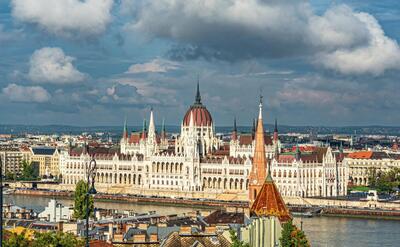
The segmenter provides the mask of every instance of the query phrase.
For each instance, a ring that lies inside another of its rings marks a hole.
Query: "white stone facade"
[[[329,147],[323,155],[322,160],[317,159],[313,160],[302,158],[298,159],[294,158],[290,159],[285,159],[285,157],[281,157],[277,160],[273,159],[271,167],[272,176],[282,196],[291,197],[295,196],[308,197],[330,197],[347,195],[348,176],[348,167],[343,163],[337,160],[330,147]]]
[[[214,127],[210,115],[206,115],[198,95],[194,108],[190,108],[182,124],[181,133],[173,144],[169,143],[164,136],[156,135],[153,112],[150,113],[149,130],[139,135],[129,138],[126,129],[120,143],[120,152],[113,154],[96,154],[97,168],[96,183],[102,186],[120,188],[126,187],[177,192],[182,191],[205,192],[213,194],[233,193],[247,195],[254,143],[251,139],[241,144],[239,140],[234,140],[228,143],[229,151],[223,155],[213,155],[225,144],[215,136]],[[266,156],[272,160],[272,175],[283,196],[321,196],[326,197],[346,194],[347,186],[348,171],[346,167],[337,162],[330,149],[324,154],[323,160],[311,162],[301,160],[283,160],[274,158],[281,149],[276,130],[276,135],[266,143]],[[90,159],[89,154],[75,154],[68,152],[63,152],[60,159],[60,167],[62,175],[62,183],[69,185],[74,185],[80,180],[85,178],[85,166]],[[193,115],[197,113],[197,118]]]

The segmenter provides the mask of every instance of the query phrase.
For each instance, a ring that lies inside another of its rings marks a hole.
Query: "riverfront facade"
[[[129,135],[125,124],[119,150],[88,148],[75,148],[71,147],[60,154],[60,171],[62,175],[62,183],[66,185],[74,185],[85,177],[85,167],[91,156],[95,157],[97,165],[96,183],[109,192],[113,191],[120,192],[132,188],[155,191],[184,192],[202,192],[215,197],[225,194],[247,195],[249,187],[249,178],[252,166],[255,143],[254,132],[249,134],[239,134],[234,126],[230,141],[226,142],[216,136],[214,129],[214,123],[210,113],[202,103],[198,87],[195,101],[185,114],[181,126],[181,133],[174,139],[168,139],[164,127],[160,133],[156,133],[154,115],[151,109],[148,128],[145,121],[142,132],[134,132]],[[346,194],[348,169],[335,155],[330,148],[320,148],[308,153],[282,154],[276,126],[272,137],[266,133],[264,142],[266,159],[271,163],[272,175],[282,195],[287,196],[334,196]],[[259,117],[262,121],[262,106],[260,103]]]

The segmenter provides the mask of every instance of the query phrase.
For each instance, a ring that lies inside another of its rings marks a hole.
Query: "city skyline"
[[[212,1],[208,3],[179,1],[118,1],[26,1],[0,1],[0,102],[2,106],[0,112],[2,124],[31,124],[36,125],[59,124],[78,126],[121,126],[126,116],[130,125],[140,126],[144,118],[148,118],[150,107],[154,108],[157,125],[165,118],[167,125],[180,125],[185,112],[194,101],[196,84],[199,79],[202,100],[211,113],[216,126],[231,126],[235,115],[239,125],[248,126],[257,114],[258,97],[262,88],[265,101],[265,122],[271,125],[276,117],[284,125],[342,126],[357,125],[377,125],[398,126],[400,118],[398,111],[400,104],[398,81],[400,60],[399,3],[393,0],[377,3],[373,1],[337,1],[333,4],[328,1],[262,1]]]

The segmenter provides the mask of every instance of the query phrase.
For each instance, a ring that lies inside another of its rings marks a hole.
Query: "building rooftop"
[[[56,150],[55,148],[45,147],[33,147],[32,150],[33,154],[36,155],[52,155],[54,154]]]
[[[281,222],[286,222],[292,218],[288,209],[272,178],[268,175],[262,187],[250,209],[250,215],[259,217],[268,216],[274,216],[278,217]]]

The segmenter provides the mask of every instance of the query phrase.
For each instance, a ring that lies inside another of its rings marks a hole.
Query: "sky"
[[[156,124],[160,124],[163,118],[168,125],[180,124],[185,113],[194,100],[196,83],[200,82],[202,100],[212,115],[216,126],[230,126],[235,116],[239,125],[250,125],[258,110],[258,100],[260,93],[264,96],[264,121],[271,124],[277,118],[279,123],[289,125],[324,125],[333,126],[356,125],[381,125],[400,126],[400,0],[338,0],[334,1],[270,0],[80,0],[0,0],[0,124],[59,124],[83,126],[122,125],[126,116],[129,125],[140,125],[152,106],[154,110]]]

